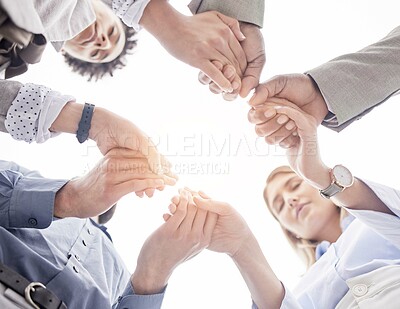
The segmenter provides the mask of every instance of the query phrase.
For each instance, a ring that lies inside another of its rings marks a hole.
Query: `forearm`
[[[174,30],[181,25],[181,21],[184,16],[176,10],[165,0],[151,0],[149,4],[146,7],[140,21],[140,25],[146,29],[150,33],[161,42],[165,40],[173,40],[173,37],[170,36],[174,34]]]
[[[317,84],[328,105],[329,110],[335,114],[337,118],[337,130],[340,130],[356,119],[360,117],[372,109],[372,108],[386,100],[400,89],[400,27],[398,27],[380,41],[354,53],[343,55],[307,72],[314,80]],[[333,129],[335,125],[332,126],[325,124]]]
[[[69,102],[63,108],[60,113],[51,126],[50,129],[52,132],[76,134],[78,130],[80,120],[81,120],[84,104],[79,103],[75,102]],[[108,117],[113,114],[102,108],[97,107],[93,109],[93,114],[89,134],[89,138],[93,140],[106,126],[107,122],[112,120]]]
[[[243,247],[232,257],[248,287],[251,293],[254,303],[261,309],[267,308],[270,309],[280,308],[285,292],[281,283],[273,272],[264,256],[254,235],[251,235],[250,239],[244,243]]]
[[[350,187],[332,197],[332,201],[337,205],[343,207],[356,210],[368,210],[390,214],[394,214],[392,212],[365,183],[360,180],[355,178],[354,184]]]
[[[390,210],[377,196],[372,189],[359,179],[355,178],[353,185],[341,192],[334,195],[331,199],[334,204],[340,207],[345,207],[349,209],[360,210],[369,210],[391,214],[393,214]],[[319,190],[327,188],[330,185],[331,181],[329,168],[321,163],[316,163],[314,167],[315,173],[306,180],[314,187]],[[321,165],[321,168],[316,167]]]

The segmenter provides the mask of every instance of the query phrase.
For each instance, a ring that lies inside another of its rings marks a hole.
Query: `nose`
[[[94,42],[96,46],[100,49],[101,49],[105,50],[110,48],[111,44],[110,40],[109,40],[108,36],[103,33],[99,33],[99,34],[96,38],[95,42]]]
[[[288,199],[288,203],[290,207],[296,207],[296,206],[298,202],[298,198],[296,197],[289,197]]]

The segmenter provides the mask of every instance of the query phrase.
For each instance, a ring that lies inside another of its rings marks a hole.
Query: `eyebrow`
[[[293,179],[295,179],[297,176],[296,175],[290,178],[284,183],[283,187],[287,187]],[[274,206],[276,201],[281,195],[279,194],[277,195],[276,195],[272,202],[271,207],[272,209],[276,210]]]

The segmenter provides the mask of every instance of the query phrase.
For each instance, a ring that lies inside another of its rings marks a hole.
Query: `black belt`
[[[26,299],[28,303],[41,309],[66,309],[67,307],[54,293],[49,290],[42,284],[38,282],[31,282],[13,270],[7,267],[0,262],[0,282],[13,290],[22,296]]]

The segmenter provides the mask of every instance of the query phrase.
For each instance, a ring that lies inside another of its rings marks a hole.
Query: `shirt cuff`
[[[137,295],[134,291],[130,282],[129,282],[123,294],[119,299],[117,309],[135,309],[139,308],[144,309],[157,309],[161,308],[162,303],[165,293],[167,285],[160,292],[156,294],[144,295]]]
[[[56,180],[32,177],[21,177],[18,181],[13,190],[11,197],[9,211],[9,227],[14,228],[37,228],[39,229],[46,228],[52,223],[55,199],[56,193],[66,184],[68,180]]]
[[[137,31],[140,31],[142,28],[139,23],[144,11],[150,0],[127,0],[123,1],[119,0],[113,0],[112,5],[113,10],[118,17],[128,26],[133,28]]]
[[[22,86],[19,91],[17,96],[12,103],[7,113],[5,121],[5,127],[12,137],[17,140],[22,140],[30,143],[34,140],[38,143],[43,143],[48,139],[59,134],[50,132],[49,129],[66,103],[75,100],[73,96],[65,96],[44,86],[29,83]]]

